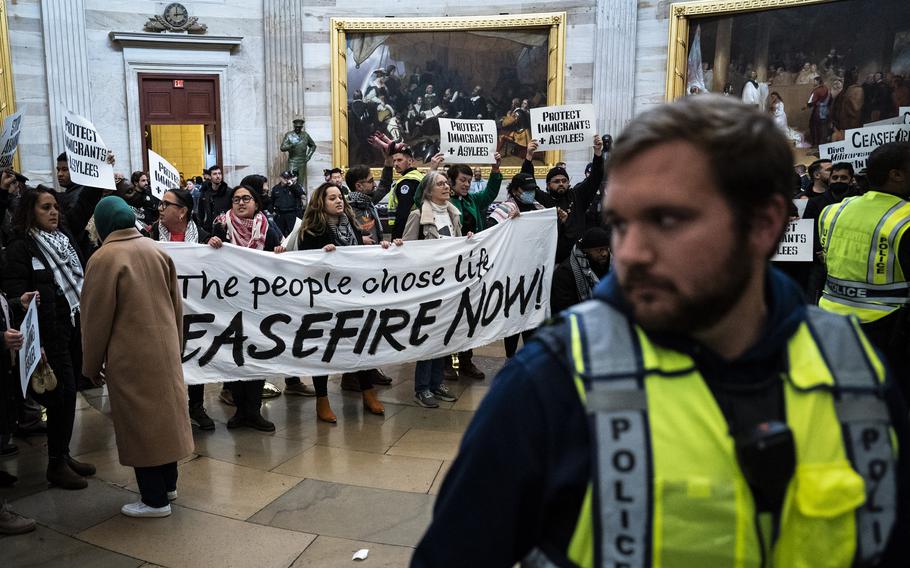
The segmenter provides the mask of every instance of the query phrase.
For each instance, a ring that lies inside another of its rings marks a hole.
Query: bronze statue
[[[288,160],[287,171],[296,172],[299,179],[306,180],[306,166],[316,149],[316,144],[307,133],[303,130],[304,119],[297,119],[293,120],[294,129],[285,134],[280,150],[288,153]]]

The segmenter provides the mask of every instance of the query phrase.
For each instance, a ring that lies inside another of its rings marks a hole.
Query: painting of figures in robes
[[[782,0],[781,7],[747,12],[738,11],[740,3],[718,1],[711,4],[712,9],[687,18],[686,35],[685,71],[676,82],[668,80],[669,97],[714,93],[737,98],[770,114],[792,142],[797,158],[805,163],[818,155],[818,145],[843,140],[845,131],[871,124],[883,124],[897,120],[900,107],[910,107],[910,3],[906,0],[855,0],[794,2]]]

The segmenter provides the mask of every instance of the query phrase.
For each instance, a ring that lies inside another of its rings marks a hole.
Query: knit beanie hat
[[[561,167],[554,167],[549,170],[546,177],[546,182],[549,183],[553,177],[560,175],[565,176],[568,180],[569,178],[568,174],[565,168]]]
[[[583,234],[582,238],[577,242],[580,249],[585,250],[603,247],[606,246],[610,246],[610,233],[607,229],[600,227],[593,227],[586,230]]]
[[[119,230],[134,227],[136,222],[136,218],[133,211],[125,201],[121,197],[112,195],[104,198],[99,201],[95,209],[94,216],[96,229],[101,240],[104,241],[110,233]]]

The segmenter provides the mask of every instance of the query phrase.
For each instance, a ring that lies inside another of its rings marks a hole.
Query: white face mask
[[[529,205],[534,203],[535,201],[536,192],[532,190],[533,191],[523,191],[519,197],[519,201],[524,204]]]

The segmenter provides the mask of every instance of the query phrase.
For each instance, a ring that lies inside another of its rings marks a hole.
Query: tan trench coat
[[[80,302],[83,350],[83,375],[95,378],[104,367],[120,461],[124,466],[149,467],[178,461],[194,450],[182,364],[182,305],[173,260],[153,241],[143,237],[135,228],[113,231],[88,263]]]

